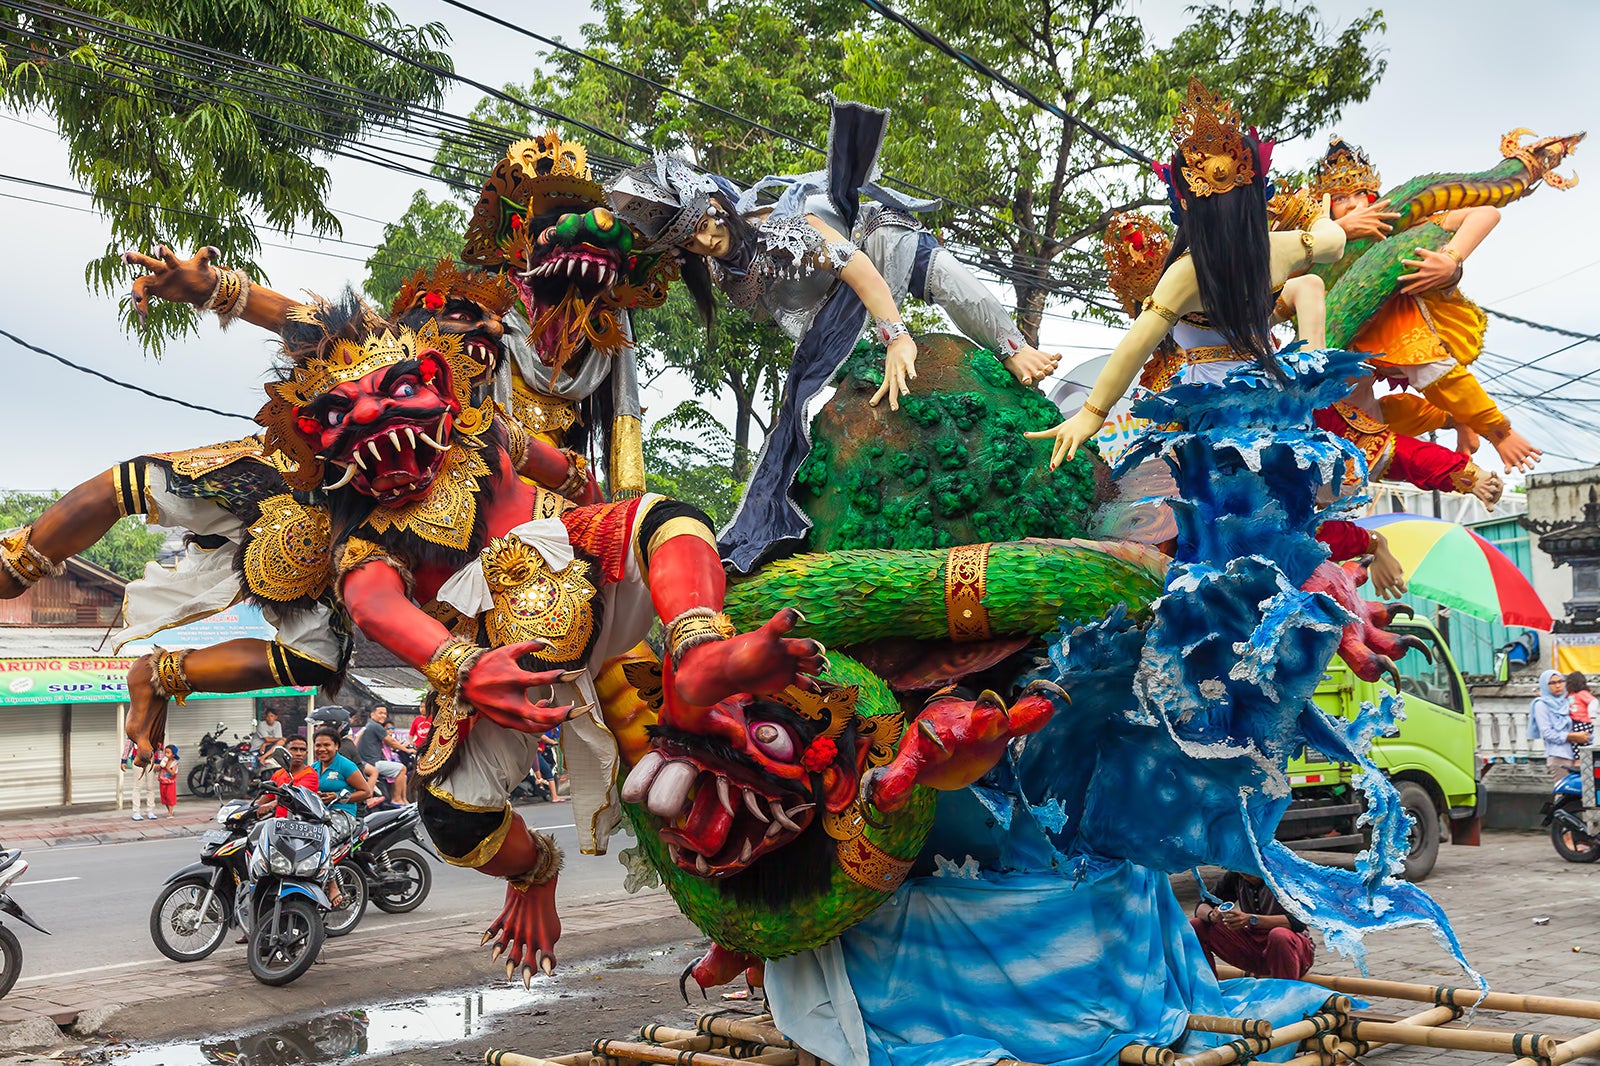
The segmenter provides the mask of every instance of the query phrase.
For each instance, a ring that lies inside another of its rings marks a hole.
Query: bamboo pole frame
[[[1118,1062],[1124,1064],[1137,1064],[1137,1066],[1171,1066],[1176,1057],[1176,1053],[1168,1048],[1137,1044],[1129,1044],[1119,1051]]]
[[[1483,1029],[1446,1029],[1439,1026],[1352,1019],[1341,1028],[1341,1034],[1354,1041],[1375,1044],[1386,1043],[1531,1057],[1543,1060],[1551,1058],[1559,1044],[1555,1038],[1544,1034]]]
[[[681,1050],[657,1044],[604,1038],[595,1041],[592,1052],[597,1056],[672,1066],[744,1066],[751,1060],[734,1058],[720,1053],[708,1051]]]
[[[795,1049],[794,1043],[770,1024],[770,1015],[764,1016],[766,1020],[733,1018],[717,1013],[709,1013],[700,1016],[696,1021],[696,1026],[699,1031],[732,1040],[741,1040],[781,1049]]]
[[[1600,1051],[1600,1028],[1585,1033],[1560,1043],[1548,1060],[1549,1066],[1561,1066],[1577,1058]],[[1525,1056],[1514,1061],[1511,1066],[1545,1066],[1539,1059]]]
[[[1600,1021],[1600,1001],[1522,994],[1489,992],[1480,1000],[1477,990],[1448,986],[1429,986],[1420,984],[1363,978],[1308,974],[1300,980],[1345,993],[1418,1002],[1446,1004],[1466,1008],[1570,1017]],[[1250,976],[1235,968],[1219,965],[1218,976],[1223,979]]]
[[[1273,1025],[1265,1019],[1238,1019],[1227,1017],[1196,1014],[1191,1014],[1185,1024],[1185,1029],[1217,1034],[1237,1035],[1270,1040],[1273,1034]]]

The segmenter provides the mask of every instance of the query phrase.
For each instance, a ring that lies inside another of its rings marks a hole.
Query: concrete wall
[[[1527,514],[1530,519],[1543,522],[1566,523],[1582,520],[1590,488],[1600,488],[1600,466],[1582,469],[1530,476],[1527,481]],[[1533,575],[1535,589],[1558,621],[1565,615],[1564,603],[1572,597],[1572,570],[1566,566],[1556,567],[1550,556],[1536,549],[1533,553]],[[1542,650],[1542,665],[1549,666],[1548,648]],[[1537,537],[1533,545],[1537,549]]]

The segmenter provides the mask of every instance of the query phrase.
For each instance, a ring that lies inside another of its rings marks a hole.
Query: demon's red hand
[[[862,797],[881,811],[893,811],[904,805],[916,784],[945,791],[963,788],[975,782],[997,764],[1011,739],[1035,732],[1050,720],[1056,707],[1046,690],[1065,702],[1067,695],[1050,682],[1034,681],[1009,710],[994,692],[986,690],[974,700],[957,698],[946,691],[935,695],[909,728],[892,762],[868,772],[862,780]]]
[[[686,651],[674,665],[674,681],[678,695],[690,705],[711,706],[736,693],[774,693],[794,684],[815,690],[814,678],[826,667],[823,645],[814,640],[786,637],[803,618],[798,610],[786,607],[759,629],[724,640],[699,645]]]
[[[487,718],[506,728],[531,733],[543,733],[564,723],[572,715],[572,706],[552,704],[549,699],[531,699],[529,690],[553,685],[559,681],[570,681],[578,672],[561,670],[529,671],[518,663],[520,657],[544,647],[540,641],[530,641],[486,651],[472,664],[461,690],[466,701]]]
[[[552,875],[546,883],[524,887],[508,883],[504,908],[483,936],[482,943],[486,945],[493,941],[492,959],[498,960],[504,954],[507,979],[513,978],[520,966],[524,986],[531,987],[532,975],[541,970],[547,975],[553,973],[557,962],[553,950],[562,929],[555,902],[557,877]]]
[[[1338,653],[1357,676],[1369,682],[1387,676],[1398,691],[1400,678],[1396,662],[1410,650],[1418,650],[1431,659],[1431,654],[1425,642],[1413,634],[1391,634],[1386,628],[1398,614],[1411,615],[1413,610],[1404,603],[1382,604],[1361,599],[1356,590],[1368,577],[1364,560],[1354,559],[1339,563],[1327,561],[1320,564],[1303,586],[1304,591],[1327,594],[1356,617],[1344,626]]]

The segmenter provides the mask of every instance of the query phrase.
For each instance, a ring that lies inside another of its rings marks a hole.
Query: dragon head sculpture
[[[621,315],[629,309],[655,307],[665,300],[667,284],[676,276],[676,262],[672,257],[634,255],[632,231],[606,209],[604,191],[590,173],[585,146],[552,131],[512,144],[485,184],[467,230],[463,258],[470,263],[509,270],[531,325],[531,342],[543,362],[557,371],[587,347],[603,354],[616,354],[630,343]]]
[[[1555,169],[1571,154],[1586,136],[1586,131],[1570,135],[1539,138],[1531,129],[1519,128],[1510,131],[1502,137],[1500,148],[1503,157],[1520,159],[1528,168],[1530,183],[1542,180],[1552,188],[1567,189],[1577,185],[1577,175],[1568,176],[1555,173]],[[1532,144],[1523,144],[1525,137],[1536,137]]]

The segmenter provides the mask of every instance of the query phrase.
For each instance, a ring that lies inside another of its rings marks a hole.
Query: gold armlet
[[[546,833],[529,832],[537,853],[533,867],[524,873],[507,879],[510,886],[525,893],[529,888],[545,884],[555,878],[564,865],[564,855],[552,837]]]
[[[159,695],[173,699],[181,705],[193,691],[186,674],[185,662],[190,650],[165,651],[157,649],[150,660],[149,667],[152,684]]]
[[[32,528],[30,523],[0,540],[0,567],[24,588],[29,588],[45,577],[61,575],[65,570],[65,564],[55,562],[30,544]]]
[[[472,665],[484,650],[472,642],[459,637],[449,637],[436,651],[421,671],[435,691],[452,696],[458,691]]]
[[[529,435],[521,424],[512,419],[506,418],[502,423],[505,429],[507,437],[507,448],[514,469],[520,471],[528,459]]]
[[[380,561],[388,565],[400,575],[408,595],[412,594],[415,581],[413,573],[406,563],[392,555],[378,543],[358,537],[351,537],[346,541],[337,566],[335,586],[341,596],[343,579],[352,571],[369,562]]]
[[[568,475],[565,481],[556,489],[559,494],[570,499],[583,490],[588,485],[589,465],[587,458],[572,450],[563,450],[568,460]]]
[[[1109,417],[1109,411],[1099,407],[1086,400],[1082,405],[1082,409],[1098,418],[1105,419]]]
[[[702,644],[727,640],[736,635],[737,631],[727,616],[709,607],[696,607],[685,611],[672,620],[667,627],[667,647],[672,660],[676,663],[689,650]]]
[[[1303,229],[1300,233],[1300,240],[1304,249],[1306,260],[1308,264],[1314,262],[1314,256],[1315,238],[1311,231]]]
[[[220,323],[225,327],[243,315],[248,302],[251,285],[249,277],[242,270],[219,268],[217,285],[201,309],[214,311],[218,316]]]
[[[1178,313],[1155,302],[1153,297],[1146,297],[1141,306],[1142,310],[1155,312],[1171,324],[1176,324],[1180,317]]]

